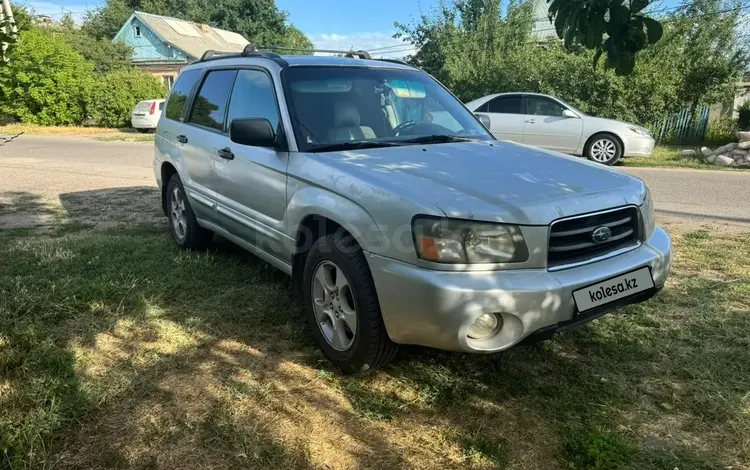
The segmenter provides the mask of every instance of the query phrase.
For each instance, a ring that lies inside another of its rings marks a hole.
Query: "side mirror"
[[[568,109],[564,109],[566,110],[563,110],[562,116],[566,118],[579,118],[579,116],[574,112]]]
[[[490,117],[484,114],[476,114],[477,118],[479,119],[483,126],[487,128],[488,129],[490,128],[491,122]]]
[[[261,147],[273,147],[276,143],[276,134],[268,119],[262,118],[246,118],[242,119],[233,119],[230,124],[229,136],[231,141],[243,145]]]

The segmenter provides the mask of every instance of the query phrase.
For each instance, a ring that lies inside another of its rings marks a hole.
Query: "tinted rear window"
[[[182,117],[187,99],[191,91],[199,77],[202,71],[196,69],[184,72],[180,75],[172,89],[167,102],[166,117],[173,120],[178,120]]]
[[[222,131],[224,127],[224,116],[226,107],[237,71],[235,70],[218,70],[209,72],[194,100],[193,107],[189,121],[207,127]]]
[[[512,96],[508,97],[498,97],[488,103],[488,112],[493,113],[518,114],[522,113],[521,107],[522,99],[520,96]]]

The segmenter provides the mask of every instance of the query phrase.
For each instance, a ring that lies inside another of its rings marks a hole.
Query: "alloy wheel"
[[[617,150],[616,144],[612,140],[604,138],[606,139],[599,139],[592,144],[590,151],[592,159],[601,163],[605,163],[615,157]]]
[[[321,262],[315,267],[311,286],[313,306],[316,322],[324,338],[331,347],[338,351],[346,351],[352,346],[357,330],[357,311],[352,288],[343,271],[333,262],[326,260]]]
[[[170,218],[174,232],[178,239],[182,241],[185,237],[187,232],[187,221],[186,204],[184,196],[179,187],[175,187],[170,196],[170,207],[171,211]]]

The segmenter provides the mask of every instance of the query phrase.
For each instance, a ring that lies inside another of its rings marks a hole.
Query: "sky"
[[[362,49],[366,50],[381,49],[380,51],[372,51],[374,55],[396,58],[411,53],[407,46],[400,46],[404,42],[391,38],[396,31],[393,22],[412,23],[421,15],[429,13],[437,4],[439,0],[387,0],[365,1],[341,0],[276,0],[278,7],[289,14],[289,21],[306,34],[319,49]],[[38,14],[50,14],[57,19],[67,12],[71,12],[76,20],[80,21],[84,11],[95,8],[102,4],[105,0],[12,0],[22,5],[34,8]],[[684,0],[656,0],[652,9],[669,8],[680,4]]]

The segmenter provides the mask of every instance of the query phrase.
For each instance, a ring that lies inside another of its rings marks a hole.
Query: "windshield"
[[[439,84],[426,74],[418,71],[377,68],[331,67],[291,67],[284,70],[283,79],[297,143],[300,151],[329,151],[346,148],[438,143],[466,140],[492,140],[491,136],[469,111]]]

